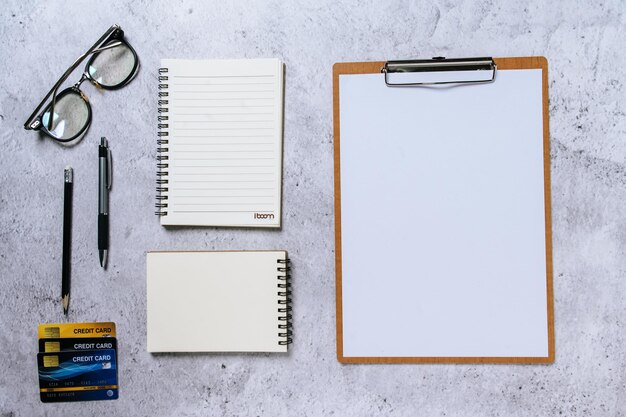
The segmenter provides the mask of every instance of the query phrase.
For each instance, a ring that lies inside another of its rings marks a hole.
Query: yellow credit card
[[[116,332],[115,323],[111,322],[96,322],[92,323],[67,323],[45,324],[40,324],[38,327],[38,335],[39,339],[61,338],[82,338],[105,337],[116,337]]]

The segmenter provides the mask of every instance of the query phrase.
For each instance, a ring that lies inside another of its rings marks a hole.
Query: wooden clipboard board
[[[546,284],[548,328],[548,357],[542,357],[354,357],[344,357],[343,340],[342,270],[341,186],[340,163],[340,115],[339,76],[343,74],[379,74],[386,62],[366,62],[338,63],[333,66],[333,118],[334,140],[334,189],[335,231],[336,300],[337,360],[343,363],[361,363],[365,364],[384,363],[492,363],[545,364],[554,362],[555,358],[553,286],[552,238],[551,217],[550,157],[549,126],[548,77],[548,64],[545,57],[516,57],[512,58],[494,58],[498,70],[542,69],[543,115],[544,198],[545,210],[546,272]]]

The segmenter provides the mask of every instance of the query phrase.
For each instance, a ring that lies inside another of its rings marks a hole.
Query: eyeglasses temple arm
[[[111,49],[118,46],[122,45],[122,43],[121,41],[117,41],[96,49],[90,52],[91,54],[100,52],[106,50]]]
[[[56,100],[57,90],[69,76],[88,55],[114,46],[113,45],[102,48],[99,46],[108,41],[111,36],[119,29],[119,25],[114,25],[109,28],[93,46],[86,52],[82,55],[67,69],[63,75],[54,85],[27,120],[23,127],[26,129],[30,129],[34,118],[36,118],[39,112],[46,102],[46,101],[52,94],[52,100],[50,114],[51,115],[48,122],[48,129],[52,128],[52,124],[54,115],[54,107]],[[116,44],[122,44],[120,42]]]

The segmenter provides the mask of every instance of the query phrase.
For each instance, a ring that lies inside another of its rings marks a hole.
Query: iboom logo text
[[[274,214],[270,214],[254,213],[254,219],[274,219]]]

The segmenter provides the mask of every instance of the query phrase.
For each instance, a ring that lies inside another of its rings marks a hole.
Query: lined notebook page
[[[168,69],[166,82],[168,118],[166,131],[168,139],[167,149],[168,163],[167,173],[168,187],[162,195],[167,203],[166,215],[161,216],[161,225],[180,225],[280,227],[281,207],[283,99],[283,63],[276,59],[244,60],[174,60],[166,59],[161,61],[161,66]]]

